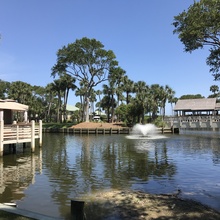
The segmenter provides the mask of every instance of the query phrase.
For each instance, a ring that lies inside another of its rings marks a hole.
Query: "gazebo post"
[[[33,153],[35,150],[35,122],[33,119],[31,122],[31,152]]]
[[[2,110],[0,110],[0,157],[4,156],[3,155],[4,143],[3,145],[4,137],[4,131],[3,133],[4,129],[4,111]]]
[[[4,122],[2,119],[0,122],[0,157],[4,156],[3,155],[3,149],[4,147],[3,140],[4,136],[3,138],[4,131],[3,133],[4,127]]]
[[[42,147],[42,120],[39,120],[39,146]]]

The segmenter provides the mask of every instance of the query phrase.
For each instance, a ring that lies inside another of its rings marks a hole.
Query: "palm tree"
[[[176,97],[171,97],[168,101],[168,103],[171,103],[172,115],[173,113],[173,104],[172,106],[173,103],[176,104],[178,100],[178,98]]]
[[[165,87],[161,86],[161,103],[162,115],[163,120],[165,115],[165,110],[166,102],[172,100],[174,98],[175,92],[167,85],[163,86]]]
[[[32,91],[33,89],[31,85],[27,83],[20,81],[14,81],[16,82],[12,82],[10,85],[8,93],[8,97],[11,99],[17,100],[20,103],[28,105],[30,104],[29,102],[32,96]]]
[[[9,86],[10,88],[10,83],[6,81],[0,80],[0,99],[4,99],[7,98],[8,94]]]
[[[75,94],[75,95],[80,97],[80,102],[81,106],[80,111],[80,121],[84,121],[84,116],[86,115],[84,115],[85,99],[85,94],[86,90],[85,88],[81,86],[81,87],[76,89]]]
[[[210,90],[212,93],[217,94],[219,91],[219,87],[216,85],[212,85],[211,87],[210,85]]]
[[[30,102],[29,111],[28,110],[29,115],[37,116],[37,119],[44,119],[46,116],[47,105],[46,94],[46,89],[45,87],[37,86],[33,86],[32,95]]]
[[[103,94],[105,95],[102,100],[101,103],[102,109],[103,107],[107,109],[107,113],[108,123],[110,119],[110,108],[111,110],[111,120],[113,123],[114,117],[114,109],[116,106],[116,102],[114,98],[115,91],[114,87],[111,87],[105,84],[103,86]]]
[[[63,74],[60,78],[61,88],[63,91],[63,113],[64,121],[65,123],[67,118],[66,109],[68,98],[69,92],[70,90],[74,91],[76,88],[75,82],[76,80],[71,75],[67,74]]]
[[[54,85],[53,83],[48,83],[50,84],[47,84],[45,88],[46,98],[48,104],[47,105],[46,121],[51,121],[52,117],[52,112],[55,112],[55,107],[57,103],[55,102],[57,102],[56,97],[56,91],[53,89]]]
[[[220,94],[219,93],[219,86],[215,85],[211,85],[213,86],[210,86],[210,91],[214,94],[209,95],[208,99],[209,98],[218,98]]]
[[[129,104],[130,100],[130,96],[129,95],[134,92],[134,82],[127,77],[129,76],[124,76],[122,82],[123,80],[123,86],[122,88],[123,90],[126,94],[126,104]]]
[[[64,90],[62,86],[63,86],[61,82],[63,82],[59,79],[55,80],[54,80],[52,84],[52,89],[51,87],[52,91],[54,91],[55,92],[58,98],[57,109],[57,116],[56,121],[62,122],[62,96],[63,90]]]
[[[151,116],[153,121],[157,118],[157,114],[160,103],[161,91],[161,86],[158,84],[153,84],[150,86],[149,103],[149,112],[153,113],[152,114]]]
[[[112,97],[111,98],[112,101],[111,106],[111,112],[112,110],[111,116],[111,120],[113,123],[114,119],[114,112],[115,110],[113,106],[114,106],[114,101],[113,103],[115,93],[117,97],[117,102],[116,106],[119,106],[119,101],[123,99],[122,91],[123,79],[125,72],[122,68],[118,67],[114,67],[110,69],[109,76],[108,81],[109,79],[109,84],[111,92]]]
[[[139,123],[143,123],[143,124],[145,123],[144,118],[146,112],[146,108],[148,99],[149,92],[149,88],[144,81],[137,81],[139,82],[135,83],[134,88],[134,92],[135,90],[136,94],[135,98],[137,102],[137,104],[141,106],[141,116],[139,116]]]

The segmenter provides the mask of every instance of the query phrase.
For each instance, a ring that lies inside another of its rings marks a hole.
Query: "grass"
[[[72,123],[43,123],[43,128],[57,128],[55,129],[64,128],[68,128],[76,124]]]

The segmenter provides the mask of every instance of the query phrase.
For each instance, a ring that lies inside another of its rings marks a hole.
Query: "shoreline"
[[[95,219],[119,219],[146,220],[160,219],[167,220],[176,219],[180,220],[184,219],[185,220],[213,220],[220,219],[220,212],[212,208],[195,201],[191,200],[183,199],[178,197],[178,193],[170,195],[162,194],[153,194],[145,193],[141,191],[137,191],[125,190],[124,191],[114,190],[115,191],[100,192],[89,196],[85,198],[85,211],[90,218]]]

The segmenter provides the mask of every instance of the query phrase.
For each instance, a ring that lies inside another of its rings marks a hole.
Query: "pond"
[[[4,157],[0,159],[0,165],[1,169],[0,178],[0,202],[15,202],[19,208],[55,217],[64,218],[70,214],[70,200],[101,191],[120,189],[118,190],[130,189],[143,191],[148,193],[159,194],[167,194],[179,191],[182,198],[193,199],[220,211],[220,137],[218,133],[201,133],[185,132],[180,134],[171,134],[161,135],[155,138],[129,138],[125,135],[80,135],[47,133],[43,134],[43,145],[42,149],[36,148],[36,152],[31,155],[30,151],[30,147],[25,148],[18,146],[16,154],[9,154],[6,149]]]

